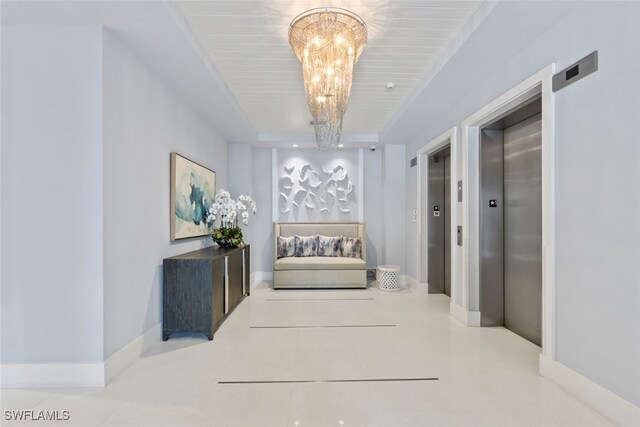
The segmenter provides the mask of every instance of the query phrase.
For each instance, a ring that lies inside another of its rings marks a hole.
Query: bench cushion
[[[309,257],[318,255],[318,235],[309,236],[305,236],[295,235],[295,257]]]
[[[366,263],[364,260],[356,258],[336,257],[322,257],[312,256],[310,257],[291,257],[281,258],[275,261],[274,266],[274,270],[366,270]]]
[[[295,254],[295,236],[285,237],[281,236],[277,236],[277,259],[285,257],[294,256]]]
[[[318,256],[323,256],[338,257],[342,256],[342,243],[345,237],[341,236],[330,236],[318,235]]]

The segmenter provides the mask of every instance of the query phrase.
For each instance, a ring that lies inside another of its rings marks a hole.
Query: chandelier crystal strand
[[[367,29],[363,19],[348,10],[336,8],[316,8],[303,13],[292,21],[289,31],[289,42],[301,63],[306,97],[314,123],[317,144],[322,151],[337,148],[342,130],[343,117],[347,108],[352,82],[353,68],[363,50],[367,40]]]

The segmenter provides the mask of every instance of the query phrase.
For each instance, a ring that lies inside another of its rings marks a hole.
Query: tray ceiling
[[[396,113],[408,96],[480,4],[482,0],[470,1],[396,1],[362,0],[318,2],[312,1],[279,1],[275,0],[225,1],[212,0],[203,2],[180,2],[178,5],[224,80],[258,133],[267,134],[314,132],[305,98],[300,64],[287,41],[288,27],[292,19],[300,13],[315,7],[333,6],[346,8],[360,15],[365,21],[369,30],[369,40],[361,57],[355,67],[351,98],[342,129],[345,134],[378,134]],[[391,90],[385,88],[386,82],[394,82],[397,86]]]

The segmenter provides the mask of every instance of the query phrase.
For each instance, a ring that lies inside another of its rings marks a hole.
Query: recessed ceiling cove
[[[479,5],[482,1],[360,0],[319,2],[313,1],[244,0],[232,1],[213,0],[201,2],[179,2],[179,7],[241,107],[258,133],[313,133],[312,120],[306,100],[300,62],[290,47],[287,35],[292,19],[302,12],[315,7],[336,7],[345,8],[359,15],[366,23],[369,33],[368,43],[354,69],[351,95],[343,125],[343,134],[379,134]],[[396,83],[392,89],[387,88],[388,81]]]

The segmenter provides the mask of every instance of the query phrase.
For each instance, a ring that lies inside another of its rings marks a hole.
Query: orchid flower
[[[249,196],[243,194],[239,196],[237,201],[231,198],[230,193],[224,189],[220,189],[216,195],[213,203],[208,209],[206,217],[206,222],[210,224],[215,224],[218,219],[220,220],[220,226],[228,228],[233,228],[238,226],[238,219],[241,219],[243,225],[248,227],[249,219],[249,208],[255,214],[257,210],[255,201]]]

